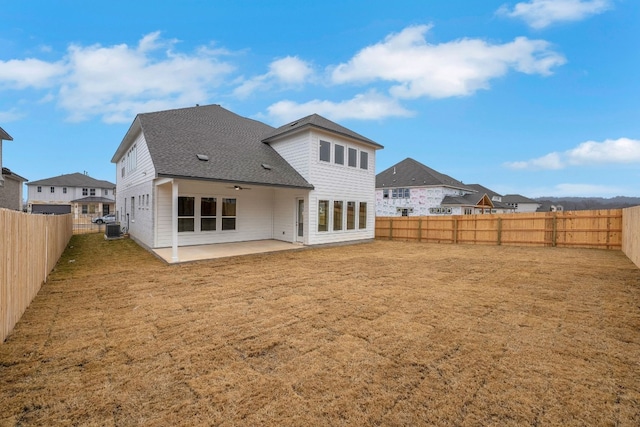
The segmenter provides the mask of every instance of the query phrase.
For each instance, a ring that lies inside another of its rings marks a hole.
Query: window
[[[135,197],[132,196],[131,199],[131,218],[132,220],[135,219]]]
[[[63,194],[67,194],[67,187],[63,187],[62,192],[63,190]]]
[[[108,189],[104,189],[103,191],[103,195],[106,196],[108,196]]]
[[[402,211],[401,216],[405,217],[408,216],[408,209],[402,209]]]
[[[82,212],[82,214],[87,214],[88,212],[88,205],[84,204],[81,206]]]
[[[91,188],[90,191],[90,196],[95,196],[96,194],[96,190],[95,188]]]
[[[216,198],[212,197],[207,198],[203,197],[201,200],[201,231],[216,231],[216,221],[217,203]],[[147,202],[148,200],[148,194],[147,196]]]
[[[473,213],[472,208],[465,208],[464,210],[464,214],[467,215],[471,215]]]
[[[146,205],[148,208],[149,204],[149,194],[146,194]]]
[[[452,209],[449,207],[439,207],[435,208],[429,208],[429,212],[432,214],[450,214],[452,213]]]
[[[389,199],[389,191],[388,189],[384,189],[383,192],[383,198],[387,199],[388,197]]]
[[[320,200],[318,207],[318,231],[320,232],[324,231],[328,231],[328,215],[329,200]]]
[[[53,187],[50,187],[50,191],[51,193],[55,193],[55,187],[51,186]]]
[[[355,229],[355,201],[348,201],[347,204],[347,223],[346,228],[347,230],[351,230]]]
[[[40,193],[42,192],[42,187],[40,186],[37,187],[37,192]]]
[[[392,190],[392,198],[410,198],[410,189],[408,188],[398,188]]]
[[[88,196],[88,188],[83,188],[82,191],[82,195],[84,196]]]
[[[236,230],[236,198],[222,198],[222,230]]]
[[[137,168],[137,144],[134,144],[132,148],[127,152],[125,159],[125,164],[126,172],[129,173],[135,171]],[[125,172],[123,168],[123,171],[122,176],[124,177]]]
[[[334,146],[334,162],[337,164],[344,165],[344,146],[336,144]]]
[[[367,203],[365,202],[360,202],[359,205],[359,229],[366,229],[367,215]]]
[[[330,160],[330,142],[326,141],[320,140],[320,154],[319,159],[322,161],[329,162]]]
[[[368,169],[368,153],[363,151],[361,151],[360,154],[360,168],[366,170]]]
[[[333,218],[333,230],[336,231],[342,230],[343,206],[343,202],[341,201],[334,201]]]
[[[195,198],[182,196],[183,197],[178,197],[178,232],[185,232],[194,231],[194,206]],[[133,205],[134,198],[132,198],[132,209]]]
[[[353,167],[357,167],[357,150],[353,148],[349,148],[348,151],[348,166]]]

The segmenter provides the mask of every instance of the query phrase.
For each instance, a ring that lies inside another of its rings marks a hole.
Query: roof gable
[[[270,146],[261,142],[265,135],[273,131],[273,127],[260,122],[240,116],[217,105],[208,105],[149,113],[139,114],[136,119],[143,134],[152,160],[158,176],[173,177],[303,188],[314,188]],[[129,131],[117,153],[124,151],[123,144],[132,140]],[[114,156],[113,162],[119,160]]]
[[[404,160],[376,175],[376,188],[395,187],[413,187],[436,186],[443,186],[461,189],[468,191],[475,192],[476,191],[466,186],[461,182],[449,176],[436,171],[411,158],[408,158]]]
[[[0,140],[7,140],[12,141],[13,139],[5,130],[0,127]]]
[[[267,143],[284,136],[310,128],[315,128],[344,136],[372,146],[376,149],[381,149],[383,146],[370,139],[363,136],[351,130],[321,116],[317,114],[313,114],[305,117],[282,126],[265,135],[263,142]]]

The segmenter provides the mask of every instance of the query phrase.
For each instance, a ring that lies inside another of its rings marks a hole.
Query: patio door
[[[297,204],[296,227],[296,242],[303,243],[304,231],[304,199],[297,199]]]

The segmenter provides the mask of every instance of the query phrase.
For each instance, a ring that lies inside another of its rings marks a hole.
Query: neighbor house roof
[[[454,178],[436,171],[411,158],[406,159],[387,169],[376,175],[376,188],[409,187],[440,186],[452,187],[468,191],[475,192],[475,191]]]
[[[510,194],[508,195],[504,195],[503,198],[503,202],[508,203],[523,203],[540,204],[536,200],[530,199],[524,196],[517,194]]]
[[[481,193],[486,193],[491,200],[495,208],[506,209],[514,209],[514,208],[506,204],[504,200],[503,196],[490,189],[479,184],[467,184],[467,186]],[[495,197],[498,197],[502,200],[494,200]]]
[[[5,130],[0,127],[0,140],[7,140],[12,141],[13,139]]]
[[[300,188],[314,188],[301,175],[270,146],[262,142],[264,136],[272,132],[274,128],[258,121],[240,116],[217,105],[207,105],[150,113],[139,114],[113,157],[112,162],[117,162],[131,145],[138,134],[138,129],[142,131],[158,177],[166,177],[194,179]],[[198,156],[206,156],[207,160],[200,160]]]
[[[25,182],[29,180],[13,172],[8,168],[4,167],[2,167],[1,172],[2,176],[5,177],[11,178],[15,180]]]
[[[310,128],[315,128],[339,134],[373,146],[377,149],[383,148],[383,146],[370,139],[363,136],[353,131],[327,119],[317,114],[313,114],[300,119],[282,126],[265,135],[263,142],[269,142],[286,135]]]
[[[474,193],[466,194],[463,196],[453,196],[449,195],[444,197],[441,203],[440,202],[441,206],[477,206],[481,204],[481,201],[483,206],[494,206],[494,202],[491,201],[489,197],[484,191],[480,193]]]
[[[95,179],[87,175],[80,173],[72,173],[30,182],[28,185],[56,186],[77,187],[106,188],[115,188],[116,185],[108,181]]]
[[[88,196],[82,198],[71,200],[72,203],[105,203],[110,204],[115,203],[115,200],[97,196]]]

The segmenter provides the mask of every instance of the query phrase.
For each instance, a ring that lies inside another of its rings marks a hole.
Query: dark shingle
[[[105,188],[111,189],[116,187],[115,184],[108,181],[95,179],[87,175],[80,173],[74,173],[72,174],[66,174],[58,176],[30,182],[29,185],[55,186],[78,187]]]
[[[266,134],[272,132],[273,128],[263,123],[237,115],[217,105],[208,105],[150,113],[139,114],[136,119],[140,125],[158,176],[191,178],[196,179],[302,188],[314,188],[269,145],[261,142]],[[198,160],[198,154],[208,157],[207,161]],[[270,169],[263,168],[262,164],[270,165]]]
[[[408,158],[383,171],[376,175],[376,188],[411,187],[438,186],[443,186],[452,187],[469,191],[476,191],[469,188],[459,181],[454,179],[447,175],[438,172],[411,158]]]
[[[263,142],[269,142],[277,138],[300,130],[309,127],[313,127],[335,133],[340,134],[367,144],[373,145],[377,149],[384,147],[374,141],[363,136],[323,117],[317,114],[313,114],[292,122],[273,130],[264,137]]]

